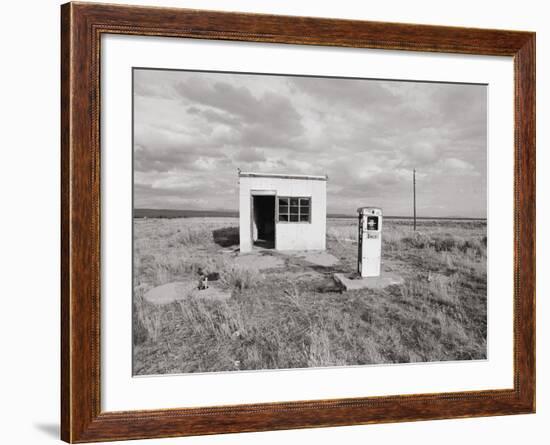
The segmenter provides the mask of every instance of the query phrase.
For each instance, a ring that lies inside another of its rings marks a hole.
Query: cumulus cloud
[[[266,160],[265,155],[260,150],[250,147],[242,147],[235,157],[235,160],[244,162],[245,163],[257,162]]]
[[[464,172],[469,171],[474,171],[473,166],[469,163],[465,161],[455,158],[449,158],[444,160],[441,164],[443,168],[446,168],[452,171]]]
[[[446,84],[356,79],[345,79],[153,70],[134,70],[134,141],[135,207],[209,209],[237,209],[237,168],[277,173],[328,174],[328,212],[353,214],[359,205],[381,205],[386,214],[410,215],[412,169],[417,168],[418,199],[422,209],[434,216],[486,216],[486,177],[487,93],[484,85]]]

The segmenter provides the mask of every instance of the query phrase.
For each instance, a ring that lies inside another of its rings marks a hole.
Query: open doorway
[[[252,198],[252,241],[254,246],[272,249],[275,248],[275,196],[258,195],[258,196],[253,195]]]

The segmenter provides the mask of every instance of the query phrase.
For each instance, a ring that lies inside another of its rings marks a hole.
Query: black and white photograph
[[[483,360],[487,359],[487,85],[397,80],[133,68],[133,250],[132,359],[134,376]]]
[[[378,2],[293,0],[31,0],[3,6],[2,135],[2,223],[0,228],[2,267],[2,443],[9,445],[146,441],[148,445],[369,445],[547,444],[550,421],[550,322],[550,232],[549,165],[550,147],[550,29],[547,3],[533,0],[444,3],[435,0]]]

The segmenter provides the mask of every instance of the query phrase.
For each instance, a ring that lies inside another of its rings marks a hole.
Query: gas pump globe
[[[358,272],[361,277],[376,277],[380,276],[381,268],[381,246],[382,224],[382,209],[373,207],[362,207],[357,210],[359,214],[358,258]]]

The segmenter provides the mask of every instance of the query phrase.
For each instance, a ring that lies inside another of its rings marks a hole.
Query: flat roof
[[[290,174],[285,174],[265,173],[249,172],[245,172],[239,171],[239,177],[247,177],[268,178],[291,179],[310,180],[314,180],[327,181],[328,177],[327,175],[312,175]]]

